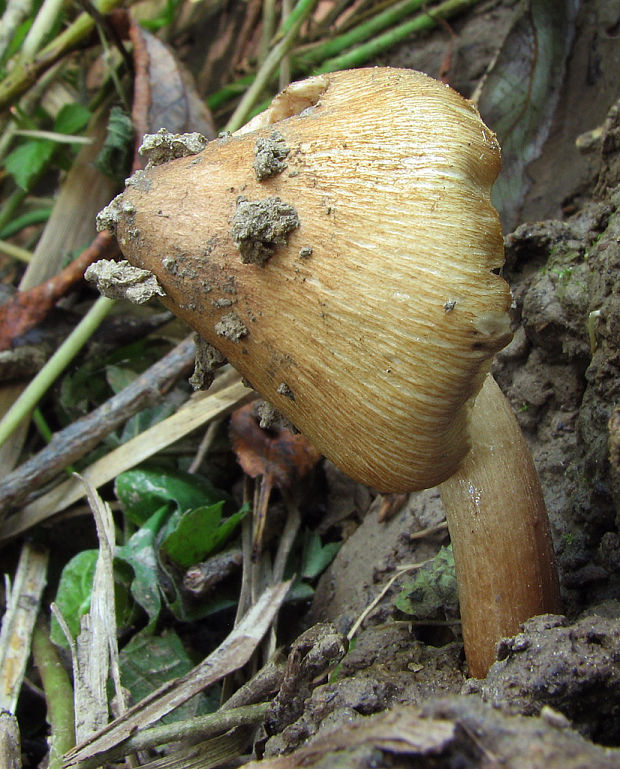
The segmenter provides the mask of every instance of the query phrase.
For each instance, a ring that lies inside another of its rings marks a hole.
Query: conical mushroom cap
[[[260,394],[287,416],[326,456],[354,478],[383,491],[407,491],[437,485],[452,474],[468,449],[467,415],[494,353],[509,341],[509,288],[495,272],[504,262],[499,218],[490,203],[490,189],[501,165],[496,136],[483,124],[474,105],[441,83],[411,70],[372,68],[325,75],[295,85],[276,98],[273,109],[240,133],[210,142],[200,154],[153,167],[131,180],[120,202],[117,231],[122,250],[130,262],[155,273],[166,292],[164,303],[224,354]]]

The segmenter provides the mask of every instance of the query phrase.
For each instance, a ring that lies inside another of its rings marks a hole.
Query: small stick
[[[85,455],[115,429],[140,410],[156,405],[179,378],[190,369],[193,362],[194,350],[193,336],[189,336],[159,361],[153,365],[128,386],[90,413],[54,435],[47,446],[4,478],[0,485],[0,513],[22,501],[27,495],[50,480],[67,466]]]

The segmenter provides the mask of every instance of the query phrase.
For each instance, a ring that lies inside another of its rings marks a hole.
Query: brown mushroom
[[[102,218],[103,226],[115,226],[122,250],[131,263],[154,272],[167,295],[162,301],[220,351],[266,399],[272,403],[326,455],[352,477],[381,491],[410,491],[440,484],[455,552],[467,658],[471,674],[483,676],[493,660],[494,644],[531,615],[559,609],[558,586],[547,518],[538,479],[518,425],[489,372],[492,355],[510,340],[508,285],[495,273],[503,264],[503,242],[498,217],[490,202],[490,190],[501,165],[496,136],[483,124],[474,105],[443,84],[412,70],[373,68],[325,75],[291,86],[260,116],[238,133],[210,142],[202,152],[139,172]]]

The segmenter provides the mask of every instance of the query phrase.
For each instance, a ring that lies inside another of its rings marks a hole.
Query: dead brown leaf
[[[320,458],[320,454],[303,435],[294,433],[287,428],[277,427],[268,430],[261,428],[254,414],[254,404],[248,404],[233,413],[230,427],[233,449],[242,468],[252,478],[261,477],[260,495],[254,511],[253,555],[255,559],[260,552],[270,494],[273,487],[281,489],[290,489],[314,467]]]

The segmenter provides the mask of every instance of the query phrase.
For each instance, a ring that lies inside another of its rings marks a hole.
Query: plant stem
[[[50,639],[47,629],[40,622],[35,626],[32,642],[32,649],[34,661],[40,673],[47,705],[47,719],[51,728],[50,750],[49,754],[48,769],[61,769],[63,764],[62,755],[75,745],[73,692],[70,680]]]
[[[37,54],[31,61],[17,61],[13,68],[0,84],[0,111],[16,103],[18,97],[36,83],[40,75],[65,55],[75,49],[94,29],[95,23],[92,17],[86,13],[82,13],[76,20],[59,35],[42,49]],[[96,5],[97,9],[101,14],[105,14],[121,4],[123,0],[100,0]]]
[[[24,61],[32,60],[41,46],[44,39],[54,25],[64,5],[64,0],[44,0],[22,45],[20,54]]]
[[[226,130],[235,131],[244,124],[250,111],[284,56],[292,45],[303,23],[313,11],[318,0],[300,0],[294,12],[295,16],[295,21],[289,28],[287,33],[282,39],[270,52],[257,73],[253,83],[247,90],[226,126]]]
[[[481,1],[479,0],[444,0],[446,1],[433,8],[432,13],[423,13],[406,22],[363,44],[354,48],[342,55],[326,60],[318,67],[313,70],[312,74],[318,74],[358,67],[384,52],[404,40],[413,33],[431,29],[437,25],[437,19],[450,17],[467,9]]]
[[[258,59],[259,65],[262,65],[269,53],[270,47],[270,41],[274,32],[276,20],[276,13],[275,0],[263,0],[262,19],[262,26],[261,37],[258,54]]]
[[[89,311],[45,365],[33,379],[0,422],[0,446],[12,434],[19,424],[32,410],[42,397],[82,348],[115,304],[115,301],[101,296],[93,305]]]
[[[8,256],[19,260],[25,263],[29,263],[32,260],[33,254],[29,251],[25,249],[8,242],[0,240],[0,252],[1,252]]]
[[[12,221],[0,230],[0,240],[3,240],[14,235],[24,228],[30,226],[47,222],[51,214],[52,208],[39,208],[28,212],[18,217],[12,219]]]
[[[344,33],[321,43],[312,50],[302,55],[296,59],[296,64],[303,69],[308,68],[338,54],[354,45],[363,41],[398,22],[407,15],[418,10],[425,4],[425,0],[404,0],[395,6],[391,7]]]

